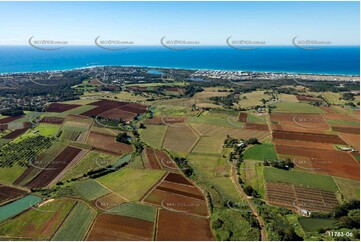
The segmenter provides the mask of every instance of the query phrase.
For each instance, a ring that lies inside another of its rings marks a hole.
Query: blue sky
[[[293,37],[297,36],[301,39],[306,39],[330,41],[334,44],[345,45],[358,45],[360,41],[359,2],[31,2],[0,2],[0,44],[27,44],[28,39],[33,36],[38,39],[64,40],[72,44],[93,44],[96,37],[100,35],[103,39],[130,40],[138,44],[151,44],[158,45],[161,37],[166,36],[170,39],[191,40],[210,45],[225,44],[225,39],[231,35],[235,39],[263,41],[270,45],[290,45]]]

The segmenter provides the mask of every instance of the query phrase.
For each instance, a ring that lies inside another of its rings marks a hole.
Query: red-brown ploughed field
[[[244,128],[249,129],[264,131],[269,131],[268,126],[268,125],[263,124],[247,123],[246,122],[246,127]]]
[[[77,148],[71,147],[67,147],[64,151],[59,154],[49,165],[45,168],[31,181],[27,184],[27,187],[32,188],[39,188],[44,187],[51,183],[66,167],[81,151],[82,150]]]
[[[360,176],[360,165],[353,157],[350,153],[344,152],[342,151],[318,149],[281,145],[275,145],[276,150],[278,154],[282,154],[286,155],[309,158],[306,163],[312,163],[310,164],[313,168],[312,171],[316,172],[355,180],[359,180]],[[301,168],[306,166],[303,164],[302,159],[295,159],[295,165]]]
[[[147,123],[150,124],[169,124],[180,123],[184,123],[186,121],[186,117],[157,117],[147,120]]]
[[[59,113],[73,109],[78,107],[82,105],[70,104],[56,103],[52,103],[48,106],[47,111],[48,112],[55,112]]]
[[[248,117],[247,113],[242,113],[242,111],[239,115],[238,121],[239,120],[241,122],[246,122],[247,120],[247,115]]]
[[[360,151],[360,135],[358,134],[341,133],[340,133],[339,136],[350,145],[355,148],[359,151]]]
[[[293,146],[300,147],[313,148],[317,147],[318,149],[335,150],[335,148],[333,144],[323,143],[312,142],[304,141],[292,140],[278,139],[274,139],[273,138],[272,143],[279,145]]]
[[[8,134],[3,137],[5,139],[14,139],[21,135],[25,133],[29,128],[22,128],[24,129],[19,129],[15,130],[12,132]]]
[[[193,184],[186,179],[183,175],[174,173],[169,173],[165,178],[164,180],[167,181],[176,183],[180,183],[185,185],[189,185],[193,186]]]
[[[154,150],[148,147],[146,147],[145,150],[145,154],[149,162],[150,163],[145,163],[145,168],[156,169],[161,169],[161,167],[158,161]]]
[[[121,109],[121,110],[134,113],[139,114],[141,114],[147,112],[148,107],[145,105],[138,104],[134,103],[130,103],[125,105],[119,108]]]
[[[0,119],[0,124],[6,124],[21,118],[25,116],[11,116],[13,117],[8,117]]]
[[[208,216],[208,212],[207,205],[204,195],[200,189],[192,184],[187,184],[175,182],[176,181],[180,181],[185,182],[177,177],[171,181],[164,180],[153,190],[148,194],[144,200],[145,202],[157,205],[162,207],[171,211],[175,211],[198,215],[201,216]],[[181,176],[183,175],[177,174],[175,174]]]
[[[19,189],[15,188],[0,184],[0,204],[18,197],[23,196],[26,194],[27,194],[27,192]]]
[[[100,214],[97,218],[91,230],[88,235],[87,240],[92,241],[124,241],[129,240],[136,241],[149,240],[153,240],[153,232],[154,224],[155,223],[134,218],[119,215],[107,214]]]
[[[210,227],[210,221],[207,219],[184,214],[182,213],[173,212],[161,209],[159,213],[158,229],[157,232],[156,240],[165,241],[206,241],[213,240],[213,236]]]
[[[273,138],[279,139],[294,140],[306,141],[323,143],[338,144],[347,145],[341,138],[336,135],[323,134],[309,133],[296,132],[282,131],[273,131]]]
[[[107,119],[118,120],[122,120],[126,122],[128,122],[132,121],[137,114],[134,113],[121,110],[118,108],[114,108],[109,110],[108,110],[100,114],[99,117],[105,118]]]
[[[333,131],[344,133],[356,134],[360,134],[360,128],[358,127],[333,127],[335,126],[332,127]]]
[[[62,124],[64,122],[64,118],[54,117],[45,117],[41,119],[42,124],[43,123],[56,124]]]
[[[91,131],[88,138],[87,143],[88,144],[92,146],[97,150],[112,154],[119,155],[133,151],[133,150],[132,146],[127,144],[121,143],[116,141],[116,137],[111,135],[104,134],[95,132],[96,131]]]
[[[329,107],[325,107],[322,106],[318,107],[325,111],[327,112],[323,114],[323,117],[328,120],[339,120],[354,121],[358,121],[358,119],[352,115],[348,114],[347,113],[343,114],[336,112],[333,108]]]
[[[273,130],[288,131],[298,132],[315,133],[321,133],[330,129],[327,123],[321,114],[310,114],[300,113],[296,114],[286,113],[271,113],[272,128]]]
[[[157,157],[160,162],[161,165],[163,169],[170,170],[174,172],[180,171],[179,170],[177,166],[174,162],[168,155],[165,151],[161,150],[156,150],[155,152]]]
[[[296,98],[300,101],[321,101],[319,98],[311,97],[296,95]]]

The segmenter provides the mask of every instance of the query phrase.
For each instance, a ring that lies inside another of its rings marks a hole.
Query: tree
[[[130,141],[128,139],[128,134],[125,132],[121,133],[119,133],[116,138],[116,141],[119,142],[127,144],[130,144]]]

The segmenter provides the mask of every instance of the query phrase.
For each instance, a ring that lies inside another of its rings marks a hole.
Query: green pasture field
[[[142,140],[151,146],[158,149],[162,147],[163,141],[167,130],[167,126],[165,125],[146,125],[146,129],[142,129],[140,136]]]
[[[6,184],[10,185],[14,183],[16,180],[27,168],[15,164],[11,167],[1,167],[0,170],[0,183]]]
[[[301,102],[303,103],[287,102],[283,102],[272,105],[277,107],[271,111],[273,112],[292,113],[325,113],[325,111],[315,106],[313,106],[307,103]]]
[[[290,183],[296,185],[306,186],[320,189],[328,191],[337,192],[338,188],[335,183],[331,176],[310,173],[290,170],[285,170],[269,167],[265,167],[265,181],[279,182]]]
[[[151,170],[137,169],[125,167],[117,171],[101,177],[97,178],[97,181],[109,189],[123,197],[124,197],[132,201],[135,201],[141,199],[149,189],[155,185],[163,176],[165,172],[161,170]]]
[[[315,218],[310,218],[300,217],[302,218],[298,218],[298,220],[301,226],[304,230],[306,232],[311,232],[316,231],[320,229],[331,229],[335,227],[336,221],[335,219],[331,219]]]
[[[156,209],[153,207],[141,204],[129,203],[125,203],[117,206],[108,210],[107,213],[112,213],[125,216],[136,218],[152,222],[154,222],[156,214]]]
[[[73,185],[74,190],[80,194],[81,196],[82,197],[89,201],[95,200],[95,199],[105,195],[112,192],[101,185],[96,181],[92,179],[86,179],[88,180],[81,181]]]
[[[270,159],[274,160],[278,159],[275,149],[273,144],[256,144],[258,145],[253,145],[253,146],[245,150],[244,153],[243,159],[247,160],[258,160],[262,161],[265,159]]]
[[[52,238],[52,240],[59,241],[79,241],[84,240],[85,236],[92,222],[96,216],[96,212],[86,204],[83,202],[78,201],[74,208],[56,233]]]
[[[222,148],[224,140],[222,137],[217,136],[213,136],[207,137],[209,136],[205,137],[201,137],[194,148],[193,147],[192,153],[202,153],[215,154],[219,154],[222,152]]]
[[[256,161],[246,160],[241,164],[240,169],[241,177],[245,185],[249,185],[254,189],[263,197],[264,197],[265,193],[265,186],[264,171],[264,167],[262,162]]]
[[[192,153],[187,155],[187,159],[188,159],[191,166],[194,170],[195,174],[199,177],[203,178],[206,177],[210,178],[215,176],[216,169],[218,165],[218,162],[220,158],[220,155],[206,154],[205,154]]]
[[[67,172],[62,179],[63,180],[67,180],[73,178],[79,177],[88,172],[92,170],[108,166],[109,165],[114,165],[117,161],[119,158],[115,156],[110,155],[103,153],[92,151],[91,151],[83,158],[73,167],[69,170]]]
[[[331,120],[329,119],[327,120],[328,124],[333,125],[352,125],[359,126],[360,124],[361,123],[357,121],[345,120]]]
[[[88,105],[84,105],[77,107],[73,109],[68,110],[63,112],[63,114],[74,114],[78,115],[82,113],[86,112],[92,109],[96,108],[96,106]]]
[[[333,177],[333,179],[340,190],[341,194],[343,195],[345,200],[358,199],[360,198],[360,183],[359,181],[351,180],[343,178],[337,177]]]
[[[29,238],[35,238],[39,240],[44,239],[49,239],[64,220],[74,206],[75,202],[74,200],[64,199],[60,199],[35,207],[34,209],[30,209],[24,213],[12,219],[5,223],[0,226],[0,235],[18,238],[24,237]]]

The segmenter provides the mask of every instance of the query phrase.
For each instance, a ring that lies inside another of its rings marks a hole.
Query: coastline
[[[47,70],[34,71],[14,72],[0,72],[0,76],[11,75],[22,74],[26,74],[49,73],[58,73],[76,70],[90,69],[104,67],[132,67],[136,68],[159,69],[169,69],[184,70],[188,70],[197,71],[195,70],[204,71],[240,71],[245,73],[272,74],[278,74],[301,75],[325,76],[351,77],[360,77],[360,75],[352,74],[344,74],[322,73],[299,72],[279,71],[251,71],[247,70],[225,69],[198,68],[172,67],[154,66],[142,65],[92,65],[88,66],[78,67],[61,69]]]

